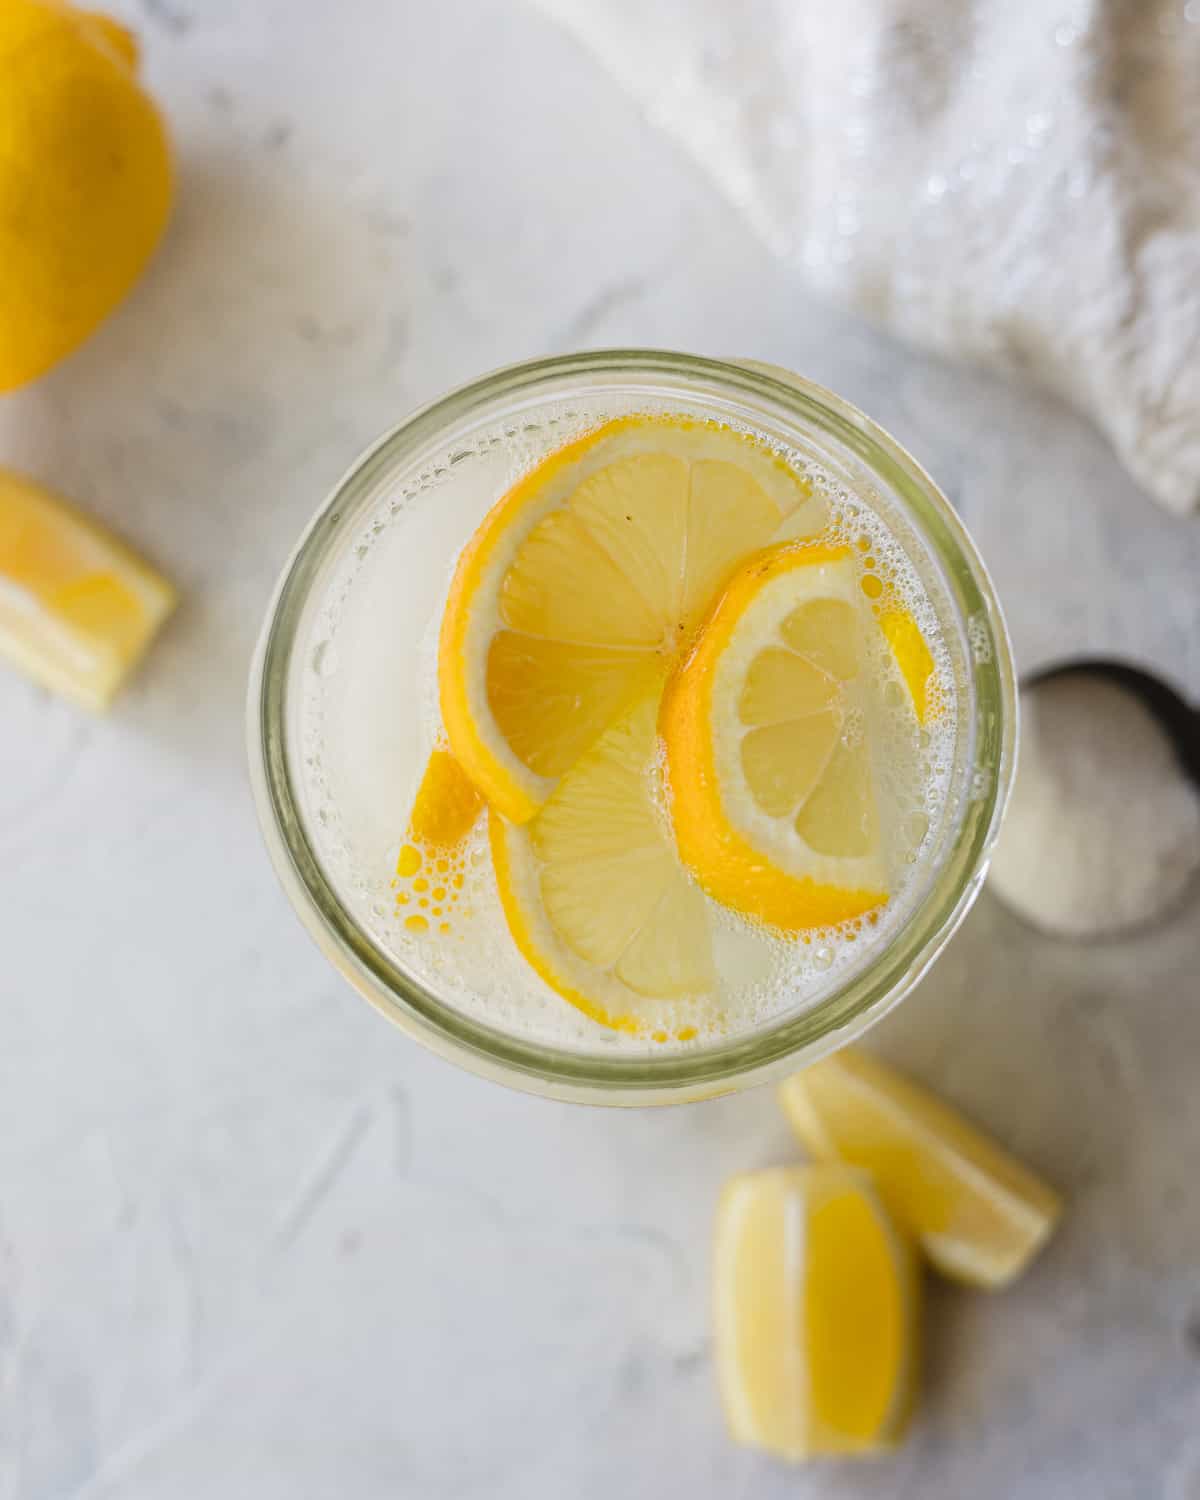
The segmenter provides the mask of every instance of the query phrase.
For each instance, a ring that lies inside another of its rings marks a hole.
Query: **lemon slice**
[[[634,1033],[695,1034],[689,1002],[713,989],[711,943],[703,898],[683,873],[654,800],[656,699],[651,695],[615,722],[563,777],[545,805],[527,825],[511,825],[492,810],[488,831],[502,907],[518,950],[548,985],[586,1014],[612,1028]]]
[[[935,687],[935,663],[925,639],[911,614],[903,608],[893,607],[881,613],[879,623],[910,696],[919,723],[923,724],[936,715],[940,707],[940,700]]]
[[[849,549],[818,544],[770,548],[748,562],[734,575],[691,653],[667,682],[660,715],[676,836],[681,857],[711,897],[736,911],[786,932],[847,921],[883,903],[887,896],[870,752],[858,680],[864,652],[862,597]]]
[[[781,1102],[801,1143],[818,1159],[842,1161],[871,1170],[897,1221],[918,1239],[932,1263],[946,1275],[984,1287],[1002,1287],[1020,1273],[1049,1237],[1061,1212],[1061,1202],[1053,1190],[949,1107],[879,1062],[856,1050],[844,1049],[789,1080],[781,1089]]]
[[[410,909],[404,919],[404,928],[413,933],[436,933],[443,938],[452,931],[451,917],[457,906],[465,878],[463,863],[466,841],[484,807],[483,798],[449,751],[438,745],[431,752],[417,790],[407,830],[407,837],[398,854],[393,882],[397,907]]]
[[[0,653],[42,684],[93,710],[105,709],[173,607],[176,596],[171,585],[121,543],[56,496],[22,476],[0,471]]]
[[[443,721],[454,755],[489,802],[512,822],[526,822],[549,796],[555,783],[618,715],[657,684],[701,621],[713,597],[739,558],[766,543],[793,512],[811,497],[803,482],[758,440],[719,425],[669,417],[633,416],[616,419],[550,455],[500,500],[480,525],[459,559],[443,618],[439,649],[439,689]]]
[[[912,1407],[915,1384],[919,1283],[911,1253],[865,1175],[839,1166],[776,1168],[735,1178],[723,1190],[718,1211],[714,1260],[716,1361],[724,1407],[734,1439],[794,1461],[820,1455],[866,1454],[894,1446],[902,1435]]]
[[[451,752],[438,746],[431,752],[415,798],[408,831],[410,841],[434,849],[452,849],[462,843],[470,832],[483,808],[483,799]]]

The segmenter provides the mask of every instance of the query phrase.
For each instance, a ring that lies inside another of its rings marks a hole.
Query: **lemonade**
[[[425,1039],[486,1070],[576,1096],[612,1068],[635,1089],[704,1092],[747,1070],[739,1048],[781,1059],[840,1025],[851,1032],[903,989],[962,912],[1006,786],[1011,722],[981,713],[981,685],[1000,708],[1011,686],[1006,647],[970,553],[959,579],[904,501],[858,454],[788,409],[806,393],[757,372],[669,355],[578,356],[499,375],[407,423],[401,463],[385,447],[369,457],[303,541],[263,647],[252,705],[252,745],[263,735],[261,794],[289,852],[281,870],[302,907],[319,909],[318,937],[355,983]],[[964,610],[964,579],[984,608]],[[512,386],[497,403],[487,387],[499,379]],[[286,659],[271,660],[286,621]]]

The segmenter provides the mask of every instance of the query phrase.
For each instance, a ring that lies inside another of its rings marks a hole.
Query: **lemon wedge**
[[[0,470],[0,653],[43,685],[97,711],[106,707],[173,607],[177,596],[169,583],[122,544],[60,498],[22,476]]]
[[[659,715],[680,857],[711,897],[738,912],[786,932],[849,921],[886,901],[887,892],[870,750],[858,686],[865,629],[857,576],[848,548],[815,544],[769,548],[743,565],[729,583],[693,649],[667,682]]]
[[[733,1439],[794,1461],[816,1456],[868,1454],[894,1446],[903,1434],[914,1400],[920,1284],[912,1255],[866,1175],[840,1166],[774,1168],[734,1178],[723,1190],[717,1216],[714,1262],[716,1363],[725,1412]]]
[[[439,642],[439,695],[450,749],[489,803],[511,822],[527,822],[549,796],[558,780],[620,714],[660,683],[739,558],[769,542],[788,516],[810,499],[807,487],[784,463],[754,438],[717,424],[643,415],[616,419],[551,454],[493,506],[463,551],[450,589]]]
[[[703,898],[679,865],[654,797],[656,699],[651,695],[615,722],[561,779],[552,796],[529,823],[512,826],[492,810],[488,831],[502,907],[517,948],[545,982],[587,1015],[614,1029],[641,1034],[694,1034],[695,1020],[686,1003],[713,988],[711,944]]]
[[[780,1090],[781,1103],[801,1144],[818,1160],[843,1162],[871,1170],[896,1220],[917,1238],[932,1263],[946,1275],[992,1289],[1012,1282],[1047,1240],[1061,1213],[1061,1201],[1054,1191],[951,1108],[878,1061],[848,1047],[790,1079]]]

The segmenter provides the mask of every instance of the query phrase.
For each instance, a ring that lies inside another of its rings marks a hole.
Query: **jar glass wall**
[[[649,351],[610,351],[536,361],[493,373],[415,412],[361,459],[314,518],[284,570],[254,660],[248,706],[249,757],[256,804],[272,861],[301,919],[326,956],[360,993],[405,1031],[450,1060],[509,1085],[562,1099],[629,1105],[693,1100],[770,1079],[854,1038],[912,988],[953,933],[981,886],[1014,771],[1016,691],[1008,639],[990,581],[964,528],[939,490],[907,453],[864,415],[826,390],[767,367]],[[402,780],[387,758],[418,742],[417,722],[425,711],[417,683],[456,551],[505,486],[585,424],[630,411],[675,411],[751,429],[779,449],[795,453],[880,515],[927,585],[955,673],[953,759],[935,841],[903,921],[814,1000],[808,995],[757,1025],[685,1046],[630,1050],[597,1025],[559,1042],[479,1005],[465,1006],[391,938],[379,881],[361,878],[368,866],[381,871],[397,830],[395,806],[353,814],[332,790],[320,723],[351,736],[385,785]],[[337,623],[374,589],[384,598],[387,624],[372,671],[347,672]],[[374,556],[397,560],[372,574]]]

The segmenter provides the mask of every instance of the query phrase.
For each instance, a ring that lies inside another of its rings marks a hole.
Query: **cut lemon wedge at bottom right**
[[[846,1047],[788,1080],[779,1090],[782,1105],[801,1144],[818,1160],[843,1162],[871,1171],[896,1220],[917,1239],[932,1263],[946,1275],[980,1286],[1000,1288],[1018,1275],[1047,1240],[1061,1212],[1061,1200],[1051,1188],[948,1106],[873,1058]]]
[[[733,1439],[795,1461],[823,1454],[865,1454],[895,1446],[908,1421],[915,1388],[919,1280],[912,1254],[866,1175],[841,1166],[776,1168],[734,1178],[723,1190],[718,1212],[714,1258],[716,1359],[723,1401]]]

